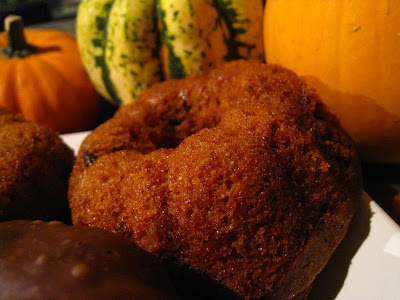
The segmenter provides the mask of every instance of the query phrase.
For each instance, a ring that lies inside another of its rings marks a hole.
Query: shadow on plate
[[[360,207],[354,216],[347,233],[333,254],[327,265],[314,281],[312,289],[307,300],[331,300],[336,298],[344,283],[348,273],[352,260],[364,241],[368,237],[370,230],[370,221],[372,214],[370,207],[370,198],[365,196],[363,198]]]

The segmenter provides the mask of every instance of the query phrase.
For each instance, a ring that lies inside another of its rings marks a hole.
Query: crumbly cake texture
[[[48,222],[25,220],[14,220],[0,223],[0,299],[156,299],[176,299],[166,268],[159,260],[130,241],[122,237],[105,230],[83,226],[69,226],[57,221]]]
[[[292,72],[281,67],[252,61],[241,60],[228,63],[208,73],[198,73],[181,80],[171,80],[154,85],[139,96],[136,103],[120,108],[114,117],[93,131],[82,144],[70,180],[69,199],[74,224],[86,225],[103,228],[127,237],[145,249],[164,258],[172,258],[196,271],[207,275],[244,298],[257,298],[262,296],[279,299],[290,298],[305,293],[345,234],[360,197],[362,189],[360,164],[352,141],[334,116],[330,113],[314,91]]]
[[[74,163],[74,155],[72,150],[62,141],[57,132],[35,123],[26,121],[19,115],[13,114],[0,106],[0,221],[18,219],[29,219],[58,220],[71,223],[67,194],[69,177]]]

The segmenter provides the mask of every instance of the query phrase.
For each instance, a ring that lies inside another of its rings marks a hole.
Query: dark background
[[[74,17],[80,1],[78,0],[0,0],[0,31],[4,31],[4,27],[3,23],[6,16],[10,14],[16,14],[22,16],[24,20],[24,24],[29,26],[30,25]]]

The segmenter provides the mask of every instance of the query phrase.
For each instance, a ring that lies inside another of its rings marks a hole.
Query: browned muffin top
[[[12,114],[0,106],[0,220],[25,219],[61,220],[70,223],[70,215],[67,198],[68,180],[74,161],[74,156],[72,151],[61,139],[55,131],[24,120],[18,115]]]
[[[136,103],[120,109],[114,117],[91,133],[81,147],[70,182],[69,196],[74,223],[104,228],[130,238],[145,249],[164,257],[171,257],[195,270],[206,274],[245,298],[264,296],[283,298],[301,293],[308,288],[344,235],[361,195],[361,174],[357,154],[350,138],[312,89],[293,73],[283,68],[250,61],[234,61],[208,73],[198,73],[182,80],[172,80],[155,85],[141,94]]]

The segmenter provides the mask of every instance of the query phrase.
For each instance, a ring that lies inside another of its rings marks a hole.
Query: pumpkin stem
[[[25,57],[37,52],[37,48],[30,44],[26,43],[24,35],[24,27],[23,20],[21,16],[14,15],[10,15],[5,18],[4,23],[4,29],[5,29],[8,42],[8,46],[5,47],[0,50],[2,54],[6,57],[10,58],[17,57]]]

